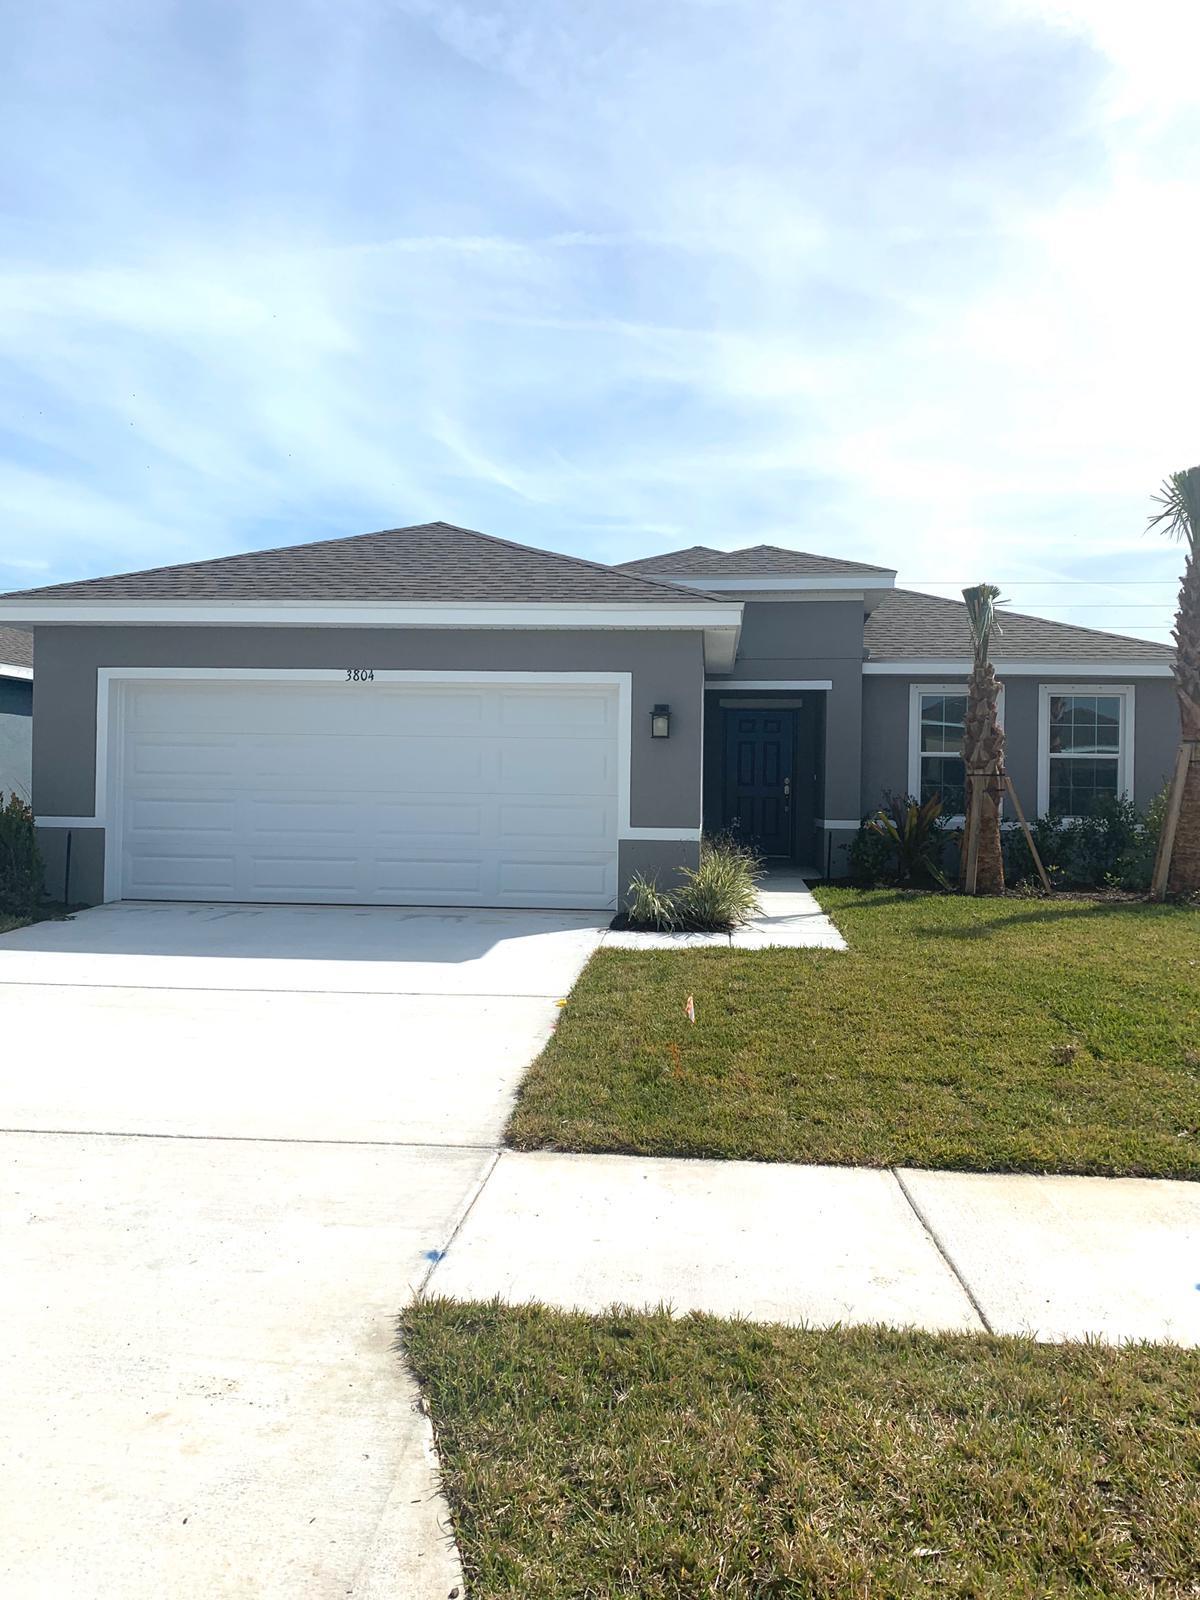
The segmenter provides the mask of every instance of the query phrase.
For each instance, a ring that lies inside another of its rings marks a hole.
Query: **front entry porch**
[[[704,826],[707,833],[730,832],[752,846],[767,863],[778,868],[791,867],[811,873],[820,859],[817,835],[824,790],[825,692],[818,690],[797,694],[738,693],[733,686],[706,694],[705,743]]]

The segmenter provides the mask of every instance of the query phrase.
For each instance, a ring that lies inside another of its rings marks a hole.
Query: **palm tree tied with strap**
[[[1150,518],[1147,531],[1160,528],[1167,536],[1186,545],[1187,552],[1173,633],[1176,649],[1173,671],[1180,718],[1181,738],[1160,835],[1151,891],[1152,899],[1163,900],[1168,893],[1186,895],[1200,892],[1200,561],[1196,545],[1200,529],[1200,466],[1168,475],[1155,499],[1162,509]]]
[[[966,894],[1003,892],[1005,885],[1000,822],[1001,802],[1006,791],[1010,796],[1045,892],[1052,887],[1014,787],[1004,765],[1005,741],[999,715],[1001,684],[989,659],[992,632],[1002,633],[995,615],[1000,592],[995,585],[983,583],[963,590],[973,647],[973,662],[968,687],[962,752],[966,777],[964,830],[960,858],[960,885]]]

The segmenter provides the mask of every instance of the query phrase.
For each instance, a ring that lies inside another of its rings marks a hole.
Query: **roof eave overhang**
[[[199,601],[39,600],[32,598],[0,601],[0,622],[24,626],[287,627],[478,629],[702,631],[706,664],[717,670],[736,653],[742,618],[741,602],[653,603],[524,603],[467,602],[461,603],[264,601]]]
[[[993,659],[997,676],[1036,676],[1062,679],[1064,675],[1091,677],[1131,677],[1171,678],[1173,669],[1169,658],[1161,661],[1119,659],[1100,661],[1084,658],[1031,658]],[[945,658],[913,658],[863,662],[863,675],[914,677],[930,676],[969,677],[973,662],[967,657]]]
[[[31,681],[33,677],[33,667],[16,664],[0,662],[0,678],[4,678]]]

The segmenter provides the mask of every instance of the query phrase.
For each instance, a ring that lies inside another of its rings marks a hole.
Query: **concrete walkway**
[[[553,1027],[557,1004],[600,939],[606,918],[578,914],[117,904],[0,937],[0,1262],[6,1311],[0,1321],[0,1593],[16,1600],[336,1600],[442,1600],[463,1583],[437,1481],[429,1424],[394,1346],[395,1316],[451,1239],[491,1169],[516,1082]]]
[[[430,1277],[430,1291],[454,1297],[533,1301],[597,1311],[619,1302],[818,1325],[850,1322],[1032,1334],[1046,1342],[1097,1336],[1112,1342],[1146,1338],[1200,1345],[1200,1183],[969,1174],[505,1151],[499,1156],[452,1244]]]
[[[847,944],[829,917],[822,910],[803,877],[793,872],[772,871],[764,878],[759,891],[760,911],[751,921],[729,933],[678,932],[661,933],[620,930],[607,930],[603,942],[605,948],[666,950],[703,947],[743,949],[782,947],[846,950]]]

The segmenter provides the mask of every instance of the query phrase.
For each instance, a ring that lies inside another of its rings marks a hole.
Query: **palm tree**
[[[1000,808],[1003,789],[1004,734],[1000,725],[998,705],[1001,686],[989,658],[991,631],[1000,632],[994,613],[1000,590],[992,584],[980,584],[963,591],[973,643],[973,665],[968,685],[963,746],[966,786],[965,826],[960,864],[960,883],[967,893],[1001,893],[1005,887],[1000,825]]]
[[[1173,634],[1176,646],[1174,674],[1181,724],[1181,742],[1155,869],[1153,895],[1161,900],[1167,892],[1183,895],[1200,891],[1200,553],[1196,547],[1200,528],[1200,466],[1170,474],[1155,499],[1164,508],[1150,519],[1148,528],[1160,527],[1170,537],[1188,545]]]

